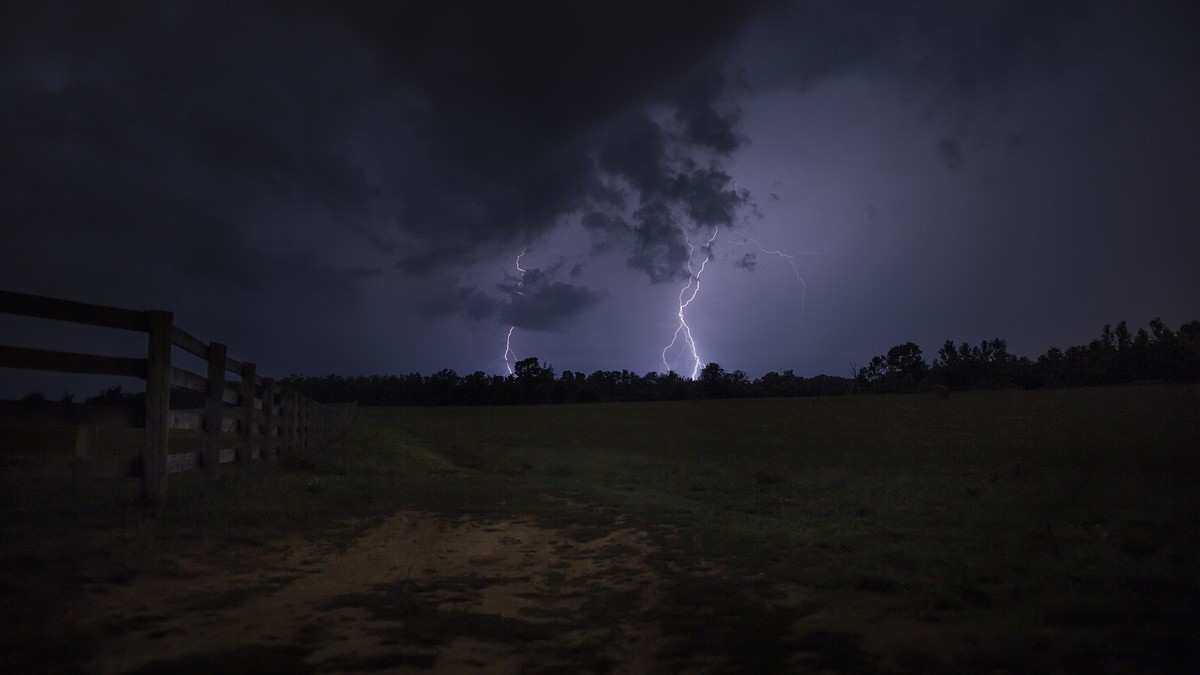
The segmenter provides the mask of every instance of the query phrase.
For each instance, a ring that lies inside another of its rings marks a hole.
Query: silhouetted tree
[[[701,395],[706,398],[722,398],[726,396],[728,387],[726,374],[723,368],[717,363],[712,362],[706,364],[701,370],[698,379]]]
[[[884,379],[887,373],[887,364],[885,356],[881,355],[872,358],[867,365],[860,369],[857,376],[861,391],[876,391],[880,389],[880,384]]]
[[[518,385],[521,402],[530,403],[538,403],[551,402],[553,399],[555,376],[553,368],[548,365],[542,365],[536,357],[531,357],[518,361],[514,366],[514,376]]]
[[[891,347],[886,354],[873,357],[866,367],[860,370],[858,379],[864,390],[878,392],[914,392],[930,369],[924,361],[920,347],[911,341]]]
[[[928,372],[928,367],[923,358],[921,348],[912,341],[892,347],[886,354],[887,370],[887,375],[895,380],[895,391],[915,391],[918,385]]]

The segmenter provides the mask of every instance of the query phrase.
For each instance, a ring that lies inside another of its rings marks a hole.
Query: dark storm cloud
[[[739,211],[752,206],[749,193],[732,187],[732,177],[725,171],[715,166],[696,167],[689,164],[671,177],[660,190],[642,192],[641,206],[632,214],[634,225],[628,228],[621,220],[593,218],[588,227],[594,231],[602,231],[604,237],[626,234],[633,250],[627,261],[630,268],[644,272],[653,283],[685,279],[689,273],[687,267],[691,248],[697,238],[711,235],[713,230],[734,227]],[[606,232],[601,229],[605,223],[615,228]]]
[[[475,260],[475,247],[467,242],[466,244],[452,244],[434,249],[421,249],[416,253],[401,253],[397,262],[397,267],[406,273],[418,276],[424,276],[447,270],[466,266]]]
[[[285,273],[264,278],[257,270],[229,269],[232,264],[255,266],[264,251],[297,258],[332,255],[314,242],[347,235],[412,275],[446,272],[494,255],[494,246],[534,240],[569,217],[598,205],[613,209],[645,188],[657,193],[679,173],[659,152],[642,165],[596,140],[612,122],[655,105],[671,110],[680,129],[672,140],[676,153],[693,149],[726,155],[741,142],[734,129],[739,117],[719,68],[725,49],[758,7],[755,3],[716,3],[681,14],[674,2],[553,3],[531,11],[503,3],[48,3],[28,4],[6,11],[1,121],[10,140],[0,152],[4,220],[23,237],[72,237],[103,228],[111,247],[187,270],[211,270],[225,280],[288,285]],[[342,285],[353,265],[330,260],[296,270],[307,277],[327,269],[332,285]],[[697,212],[710,213],[714,198],[700,189],[675,198],[695,201]],[[235,253],[217,269],[212,265],[214,250]],[[263,220],[294,224],[264,234]],[[615,187],[606,180],[615,175],[637,179]],[[20,239],[8,251],[18,256]]]
[[[454,314],[462,314],[473,320],[478,321],[493,318],[499,310],[499,302],[473,286],[459,286],[457,287],[446,287],[425,293],[423,301],[418,308],[422,316],[433,318]]]
[[[690,239],[714,228],[733,228],[740,212],[753,206],[749,192],[734,188],[732,176],[721,166],[721,161],[746,141],[739,132],[740,110],[726,99],[724,76],[711,74],[685,86],[673,114],[675,126],[641,112],[610,128],[597,142],[596,165],[598,177],[594,184],[606,188],[589,202],[592,209],[581,222],[592,235],[596,250],[607,250],[622,243],[630,252],[627,261],[630,268],[645,273],[652,283],[686,279]],[[706,152],[712,157],[706,165],[698,164],[692,153]]]
[[[294,348],[286,369],[342,356],[336,367],[370,370],[455,367],[500,325],[578,331],[567,341],[595,367],[629,367],[662,317],[656,302],[668,295],[613,277],[613,258],[652,283],[681,281],[713,231],[753,224],[765,244],[827,249],[801,315],[842,325],[828,363],[840,370],[851,332],[869,353],[896,339],[900,295],[919,303],[921,325],[937,337],[966,336],[936,312],[988,326],[1039,298],[1077,305],[1068,292],[1136,296],[1147,278],[1171,279],[1144,297],[1181,296],[1195,285],[1193,267],[1161,261],[1196,248],[1183,201],[1195,181],[1197,48],[1186,3],[1101,0],[1032,1],[887,0],[689,3],[636,1],[543,3],[333,2],[302,0],[103,2],[45,0],[0,6],[0,224],[0,287],[110,304],[173,309],[201,334],[243,345],[251,355],[274,354],[293,336],[330,349]],[[776,344],[780,366],[793,358],[772,315],[768,324],[743,326],[713,358],[751,357]],[[499,288],[494,278],[524,246],[543,255],[580,256]],[[755,288],[731,313],[775,302],[793,290]],[[980,232],[987,237],[985,261],[1023,270],[1011,283],[977,260]],[[947,302],[932,302],[916,281],[934,269]],[[744,268],[785,264],[737,251],[731,263]],[[1004,291],[984,299],[963,289],[979,278]],[[619,315],[630,319],[620,332],[583,331]],[[1132,231],[1121,223],[1168,223],[1179,232]],[[1107,278],[1099,268],[1115,261],[1141,273]],[[583,270],[574,266],[588,243],[603,260]],[[761,213],[733,176],[764,194]],[[805,325],[791,344],[819,347]],[[865,289],[858,299],[836,294],[854,281]],[[846,329],[847,317],[872,317],[858,329]]]
[[[492,256],[496,245],[535,240],[573,214],[635,205],[644,191],[655,194],[678,173],[666,153],[696,150],[725,156],[742,142],[735,129],[740,116],[720,67],[725,48],[762,3],[713,3],[681,13],[674,3],[550,3],[533,14],[502,3],[480,3],[452,9],[402,4],[381,12],[363,10],[361,6],[329,10],[378,48],[387,71],[423,104],[419,127],[423,144],[419,172],[390,185],[402,194],[397,226],[408,239],[412,259],[404,269],[417,273],[434,267],[422,260],[454,240],[468,239],[480,259]],[[673,115],[678,129],[669,133],[643,112],[658,106]]]
[[[738,209],[748,205],[750,198],[749,192],[732,188],[732,177],[725,171],[715,166],[693,168],[689,171],[677,174],[671,183],[669,196],[683,206],[690,221],[700,228],[706,229],[719,226],[730,227],[734,222]]]
[[[947,137],[940,140],[936,145],[936,151],[939,157],[942,161],[949,169],[954,170],[960,169],[963,163],[963,158],[958,139]]]
[[[498,290],[508,297],[507,304],[500,305],[499,312],[502,323],[525,329],[558,332],[565,330],[576,316],[598,304],[607,295],[602,291],[593,290],[585,286],[568,283],[558,279],[562,264],[558,263],[545,270],[534,268],[527,269],[523,274],[498,285]]]
[[[824,80],[852,73],[900,82],[922,93],[929,116],[961,111],[961,105],[974,105],[1007,89],[1013,75],[1031,55],[1039,59],[1060,59],[1063,43],[1090,14],[1106,12],[1121,4],[1083,1],[1039,2],[1027,0],[975,3],[952,0],[916,0],[912,2],[868,0],[857,2],[790,2],[775,9],[773,19],[759,23],[755,34],[747,42],[746,69],[753,74],[753,87],[798,86],[807,90]]]
[[[512,297],[511,303],[503,313],[504,322],[525,329],[558,332],[564,331],[578,314],[596,305],[604,296],[603,292],[559,281],[551,281],[534,286],[523,293]]]
[[[674,117],[683,127],[683,138],[687,143],[708,148],[719,154],[728,155],[737,150],[746,139],[737,132],[738,124],[741,118],[741,110],[731,99],[734,92],[729,86],[723,73],[714,72],[698,77],[686,86],[676,100],[677,107]]]
[[[583,285],[568,283],[560,279],[565,263],[561,260],[545,269],[529,268],[520,276],[512,276],[495,286],[498,295],[487,294],[474,285],[438,286],[424,293],[420,308],[421,315],[432,318],[450,315],[461,315],[476,321],[494,320],[502,324],[530,330],[563,332],[577,316],[597,305],[606,297],[606,293]],[[582,263],[577,262],[567,272],[568,277],[575,278],[581,275]]]
[[[596,253],[604,253],[623,243],[633,230],[623,217],[612,214],[598,211],[592,211],[585,214],[581,220],[581,224],[591,237],[593,249]]]
[[[340,288],[347,276],[337,261],[306,262],[313,252],[301,239],[312,231],[283,232],[277,242],[261,235],[263,220],[296,212],[319,213],[333,220],[353,215],[377,193],[338,141],[345,120],[340,107],[362,83],[356,72],[370,71],[368,62],[349,53],[319,26],[301,21],[284,22],[251,4],[238,11],[237,21],[223,21],[221,14],[198,4],[148,4],[130,12],[125,4],[47,4],[28,9],[22,23],[8,23],[4,37],[12,55],[3,68],[5,99],[0,121],[11,136],[0,156],[3,219],[14,229],[13,253],[27,240],[57,238],[76,245],[64,247],[63,254],[107,255],[110,264],[158,263],[236,283],[286,285],[290,275]],[[310,49],[315,40],[335,43],[326,55]],[[102,234],[101,250],[88,250],[84,241]],[[274,263],[290,258],[301,263],[294,268]],[[331,69],[348,71],[348,76],[334,77]],[[263,266],[283,274],[263,274]]]
[[[662,201],[654,201],[639,209],[634,215],[637,222],[633,229],[634,252],[628,260],[629,266],[645,273],[653,283],[675,280],[686,274],[686,265],[689,254],[686,241],[680,237],[680,224],[667,204]]]

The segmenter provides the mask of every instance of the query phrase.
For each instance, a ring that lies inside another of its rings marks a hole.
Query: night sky
[[[702,360],[757,376],[769,371],[844,375],[893,345],[914,340],[931,360],[942,342],[1005,338],[1017,356],[1088,342],[1122,318],[1136,328],[1159,316],[1171,327],[1200,317],[1200,76],[1189,2],[928,2],[658,3],[639,0],[580,3],[27,2],[0,9],[0,161],[0,288],[136,309],[172,309],[180,326],[273,374],[507,373],[505,339],[512,328],[512,360],[534,355],[559,370],[693,371],[690,353],[665,349],[677,329],[680,292],[703,263],[700,292],[684,312]],[[0,344],[137,354],[145,337],[0,316]],[[8,388],[24,388],[35,374],[4,370]]]

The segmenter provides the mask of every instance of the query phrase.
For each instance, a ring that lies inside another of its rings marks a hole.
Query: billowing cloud
[[[433,318],[459,314],[474,321],[490,321],[527,330],[558,332],[565,331],[579,315],[595,307],[607,297],[607,292],[562,280],[565,261],[560,260],[545,269],[527,268],[523,273],[510,276],[495,286],[495,293],[488,293],[473,284],[435,286],[424,293],[419,308],[422,315]],[[583,263],[575,262],[565,273],[570,279],[582,278]]]
[[[407,275],[443,274],[491,257],[498,247],[533,240],[599,205],[612,210],[649,189],[660,200],[681,171],[664,147],[643,158],[622,155],[621,143],[641,140],[604,133],[632,116],[666,144],[667,132],[642,114],[657,107],[674,114],[670,151],[727,154],[739,145],[737,109],[720,67],[724,52],[757,10],[755,3],[731,3],[681,17],[672,3],[624,2],[542,7],[535,14],[496,2],[461,5],[280,3],[264,1],[232,4],[191,2],[143,5],[50,2],[20,8],[2,30],[7,57],[1,72],[8,102],[0,116],[11,140],[2,152],[3,220],[24,233],[50,230],[65,238],[105,228],[105,242],[116,250],[145,251],[172,266],[205,271],[235,287],[250,279],[284,285],[282,278],[262,277],[260,258],[319,259],[305,274],[326,270],[339,289],[358,267],[397,269]],[[701,187],[673,199],[705,210],[714,200]],[[235,254],[214,268],[212,250]]]
[[[608,187],[589,203],[592,210],[583,217],[583,226],[592,234],[596,249],[604,251],[623,244],[628,251],[627,266],[644,274],[654,283],[686,278],[689,247],[693,241],[714,229],[735,227],[740,213],[753,205],[748,191],[738,189],[721,161],[744,143],[739,131],[740,110],[716,93],[725,83],[724,77],[713,75],[686,88],[671,118],[661,121],[642,111],[602,135],[597,145],[597,184]],[[698,154],[710,156],[706,165],[697,161]]]
[[[703,9],[652,0],[546,3],[533,10],[509,2],[343,3],[271,0],[144,3],[49,0],[5,5],[0,26],[0,119],[7,137],[0,147],[0,287],[106,304],[173,309],[194,332],[276,358],[282,369],[392,370],[487,367],[508,326],[528,328],[520,348],[577,367],[657,367],[663,319],[674,317],[675,286],[716,228],[733,241],[752,235],[768,249],[827,252],[804,260],[801,291],[783,259],[736,249],[716,260],[694,309],[708,358],[749,371],[790,366],[835,371],[900,339],[1009,335],[1008,323],[1025,322],[1026,345],[1042,348],[1043,324],[1060,327],[1051,339],[1069,345],[1104,323],[1150,311],[1175,323],[1192,318],[1196,266],[1182,254],[1196,249],[1186,199],[1194,180],[1197,44],[1180,3],[1100,0],[961,2],[949,0],[822,2],[799,0],[705,4]],[[519,284],[511,258],[526,247],[546,264]],[[1114,262],[1152,272],[1112,276],[1099,269]],[[723,274],[732,265],[757,274]]]
[[[605,292],[558,280],[562,265],[558,263],[547,269],[529,268],[521,275],[498,285],[498,289],[507,297],[507,303],[498,307],[501,323],[524,329],[557,332],[565,330],[576,316],[593,307],[606,297]]]

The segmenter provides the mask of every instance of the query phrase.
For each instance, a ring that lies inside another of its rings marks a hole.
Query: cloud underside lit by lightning
[[[676,371],[675,367],[681,358],[690,358],[692,363],[690,378],[696,380],[705,364],[699,353],[691,328],[686,319],[686,310],[699,293],[701,278],[708,262],[713,257],[712,246],[718,234],[718,228],[714,226],[712,234],[701,250],[704,254],[698,269],[693,269],[693,260],[696,247],[684,233],[688,248],[687,268],[689,275],[686,285],[681,289],[678,298],[679,302],[677,312],[678,324],[670,342],[662,351],[662,361],[665,369],[669,372]],[[681,342],[682,335],[682,341],[679,353],[673,361],[669,360],[668,354],[675,345]]]
[[[798,258],[802,255],[820,255],[820,251],[797,251],[792,253],[768,249],[751,237],[721,237],[722,227],[708,224],[698,226],[704,232],[711,225],[711,232],[697,239],[692,228],[677,223],[674,228],[683,249],[678,259],[687,275],[686,282],[678,291],[675,311],[676,323],[671,339],[661,351],[660,356],[664,371],[677,373],[684,378],[697,379],[707,364],[702,356],[693,325],[689,322],[688,311],[700,296],[702,280],[710,262],[716,262],[715,246],[718,239],[735,246],[753,246],[756,250],[733,262],[734,266],[753,271],[757,265],[755,256],[761,254],[772,255],[786,260],[800,285],[800,317],[803,322],[807,286]],[[553,276],[562,264],[556,263],[548,270],[524,267],[523,259],[528,253],[528,245],[511,261],[516,274],[509,276],[509,281],[497,286],[510,297],[508,305],[498,311],[507,328],[501,357],[508,375],[514,375],[517,355],[513,345],[517,327],[554,332],[561,330],[560,324],[546,321],[545,316],[558,314],[555,308],[563,306],[586,307],[595,304],[607,294],[555,281]]]

